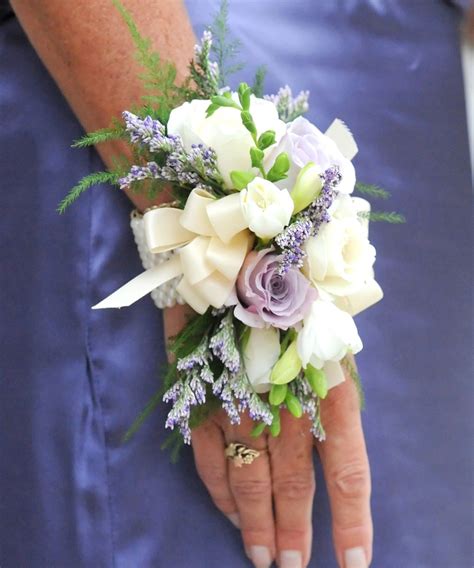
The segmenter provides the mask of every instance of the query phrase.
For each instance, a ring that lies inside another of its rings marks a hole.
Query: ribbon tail
[[[91,308],[94,309],[120,308],[129,306],[149,293],[155,288],[176,277],[182,273],[180,257],[177,254],[168,261],[144,272],[133,279],[100,302]]]
[[[336,300],[336,306],[345,311],[354,317],[366,309],[372,306],[383,298],[383,292],[379,284],[373,279],[365,283],[365,284],[362,288],[349,296],[338,298]]]
[[[345,158],[352,160],[358,152],[358,148],[353,136],[349,129],[341,119],[335,119],[324,134],[334,141]]]

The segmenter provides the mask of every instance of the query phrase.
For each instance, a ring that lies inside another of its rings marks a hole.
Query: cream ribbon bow
[[[210,193],[202,189],[196,188],[190,194],[183,210],[170,207],[156,208],[145,213],[143,218],[148,247],[152,253],[160,253],[176,249],[177,254],[166,262],[144,272],[93,307],[94,309],[126,307],[130,305],[170,279],[183,275],[177,289],[186,302],[197,312],[202,314],[211,306],[218,308],[222,307],[231,293],[244,260],[254,242],[254,238],[243,215],[240,203],[240,193],[235,193],[216,200]]]

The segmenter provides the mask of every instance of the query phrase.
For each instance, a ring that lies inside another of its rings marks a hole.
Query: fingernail
[[[345,551],[345,568],[367,568],[367,562],[364,549],[361,547],[355,547]]]
[[[270,551],[267,547],[263,546],[251,546],[249,550],[250,554],[250,557],[256,568],[269,568],[272,562]]]
[[[230,521],[236,528],[240,528],[240,518],[238,513],[233,513],[226,515],[227,517]]]
[[[294,550],[285,550],[280,553],[280,565],[279,563],[280,568],[302,568],[302,556],[300,551]]]

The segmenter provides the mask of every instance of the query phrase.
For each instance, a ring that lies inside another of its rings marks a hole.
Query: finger
[[[199,475],[209,492],[213,501],[219,510],[224,513],[235,526],[239,528],[239,518],[236,504],[230,488],[227,472],[227,463],[225,455],[225,445],[223,433],[219,425],[211,419],[209,419],[201,425],[192,429],[191,436],[192,446],[197,470]]]
[[[236,502],[240,518],[242,535],[246,551],[256,567],[261,568],[269,568],[275,556],[275,544],[271,481],[271,472],[268,454],[266,436],[254,438],[249,435],[255,423],[245,414],[241,414],[241,425],[232,425],[226,421],[223,425],[226,443],[239,442],[262,453],[250,464],[245,464],[241,467],[237,467],[232,461],[228,459],[228,472],[231,490]]]
[[[340,566],[344,568],[364,568],[370,564],[372,556],[372,548],[373,530],[370,507],[370,499],[371,485],[369,465],[361,421],[358,394],[352,379],[347,376],[345,382],[330,390],[326,398],[321,405],[321,420],[326,432],[326,440],[316,444],[321,458],[329,496],[333,523],[333,535],[337,558]]]
[[[281,414],[281,431],[279,436],[268,440],[271,462],[273,491],[276,520],[276,534],[279,563],[280,568],[301,568],[308,564],[310,557],[312,534],[312,507],[315,491],[315,480],[312,457],[313,449],[313,436],[310,430],[311,424],[305,416],[297,420],[285,409]]]

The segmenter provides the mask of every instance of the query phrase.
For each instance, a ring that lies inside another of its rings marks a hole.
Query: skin
[[[327,432],[327,442],[314,444],[306,419],[298,420],[283,412],[281,437],[273,438],[263,435],[256,439],[250,437],[251,420],[244,416],[240,426],[231,426],[221,411],[193,432],[192,441],[197,469],[217,507],[226,515],[237,513],[245,549],[250,556],[255,545],[268,547],[272,557],[280,561],[283,550],[301,551],[303,566],[309,562],[312,536],[311,515],[315,486],[312,456],[314,445],[321,456],[331,504],[335,550],[339,565],[345,567],[344,551],[349,548],[363,546],[369,564],[372,556],[372,523],[370,511],[370,475],[358,404],[357,391],[349,379],[330,391],[322,406],[322,420]],[[133,56],[133,46],[125,26],[110,0],[75,0],[69,3],[62,0],[12,0],[12,5],[31,42],[85,129],[91,131],[108,125],[112,117],[119,115],[144,93],[139,77],[140,70]],[[195,40],[185,8],[180,0],[123,0],[142,33],[151,39],[154,47],[167,59],[175,61],[180,78],[185,76],[187,64],[192,56]],[[224,457],[225,443],[240,441],[263,452],[252,464],[238,469]],[[184,326],[187,308],[177,307],[165,311],[166,335],[171,336]],[[96,148],[107,166],[113,155],[127,152],[127,147],[118,141]],[[140,211],[152,204],[142,196],[128,195]]]

